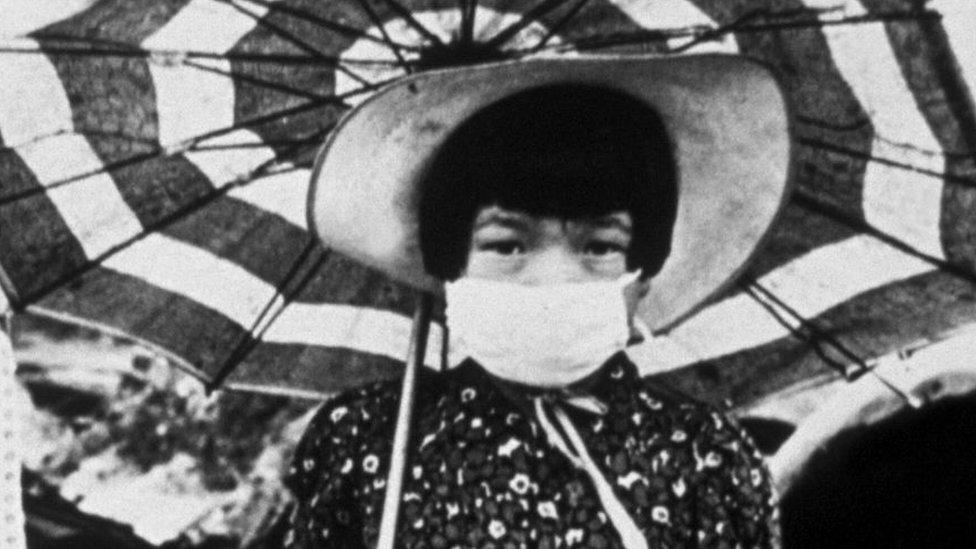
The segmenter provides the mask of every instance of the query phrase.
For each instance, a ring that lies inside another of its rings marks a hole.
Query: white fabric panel
[[[943,169],[942,151],[917,105],[898,64],[883,25],[875,24],[827,26],[823,31],[837,67],[866,112],[871,118],[877,136],[873,152],[875,156],[938,171]],[[902,170],[872,163],[865,174],[862,206],[867,222],[876,228],[931,256],[942,258],[944,254],[940,242],[939,222],[941,211],[942,181],[919,172]],[[848,0],[842,13],[828,13],[826,17],[849,16],[867,12],[857,1]],[[813,1],[811,7],[821,7],[822,2]]]
[[[182,65],[177,57],[175,63],[150,63],[150,69],[156,93],[159,128],[159,141],[165,148],[213,130],[233,125],[235,100],[234,83],[230,77]],[[230,5],[212,0],[193,0],[160,29],[142,42],[142,47],[149,50],[178,52],[189,50],[224,53],[231,48],[257,24],[253,18]],[[230,62],[223,60],[199,60],[195,63],[205,64],[226,73],[230,71]],[[266,8],[242,2],[243,6],[260,17],[266,12]]]
[[[210,0],[192,0],[161,28],[143,41],[142,46],[150,50],[184,51],[189,50],[223,53],[230,49],[247,33],[255,27],[255,19],[225,2]],[[267,12],[266,7],[243,0],[234,2],[259,18]]]
[[[294,170],[259,178],[249,182],[245,185],[234,187],[227,195],[246,202],[265,211],[276,214],[298,227],[307,230],[307,201],[311,170],[307,169]]]
[[[928,7],[943,14],[942,25],[948,35],[953,52],[969,89],[970,97],[976,97],[976,3],[972,0],[929,0]]]
[[[27,166],[31,169],[42,185],[55,185],[45,193],[58,210],[64,221],[80,243],[88,258],[95,258],[142,232],[143,228],[135,214],[124,200],[110,175],[106,173],[96,173],[68,182],[64,181],[104,168],[102,163],[84,136],[71,134],[37,141],[16,150],[18,154]]]
[[[897,250],[871,237],[861,235],[811,251],[761,278],[758,282],[776,295],[806,318],[812,318],[841,303],[869,290],[933,270],[931,265]],[[669,338],[701,360],[713,358],[771,342],[789,333],[764,309],[747,295],[740,294],[705,309],[670,333]]]
[[[0,37],[14,37],[23,36],[29,33],[70,17],[82,11],[95,4],[96,0],[46,0],[42,1],[34,0],[3,0],[0,4]]]
[[[259,146],[262,142],[258,135],[246,129],[242,129],[202,142],[201,147],[227,147],[188,151],[183,156],[195,165],[217,188],[244,178],[249,178],[254,170],[274,158],[274,151],[268,147]]]
[[[868,223],[895,238],[932,257],[943,259],[944,255],[940,237],[940,223],[943,182],[942,178],[874,161],[867,163],[862,194],[862,208]],[[944,159],[941,155],[924,154],[876,140],[873,145],[873,154],[881,158],[895,159],[939,174],[945,170]]]
[[[42,54],[17,53],[13,54],[0,54],[0,134],[6,147],[16,147],[37,138],[73,130],[72,112],[62,84],[53,65]],[[39,45],[33,40],[18,40],[11,46],[32,50]]]
[[[183,65],[163,66],[151,63],[149,67],[155,89],[159,132],[158,140],[163,147],[170,147],[214,130],[230,127],[234,122],[234,82],[230,77]],[[206,64],[224,72],[230,71],[230,63],[222,60],[207,60]]]
[[[647,29],[675,29],[701,25],[709,27],[716,27],[716,23],[696,6],[688,0],[657,0],[650,2],[643,0],[612,0],[613,4],[641,26]],[[704,42],[689,49],[687,53],[719,52],[724,53],[735,53],[739,50],[731,32],[716,40]],[[668,41],[669,46],[673,48],[681,47],[689,42],[692,38],[675,38]]]
[[[406,355],[412,323],[410,318],[391,312],[339,304],[317,304],[295,303],[287,307],[265,334],[263,339],[268,342],[319,345],[324,346],[346,348],[383,356],[402,361]],[[425,363],[428,367],[439,369],[442,351],[443,331],[439,324],[432,324],[428,340]]]
[[[103,263],[104,267],[141,279],[150,284],[190,299],[221,314],[244,328],[250,327],[265,306],[275,295],[274,287],[237,265],[204,250],[160,234],[153,234],[109,258]],[[293,303],[289,305],[270,326],[263,339],[270,342],[340,347],[404,360],[411,326],[411,319],[395,313],[346,305]],[[436,324],[432,329],[427,353],[429,366],[439,367],[442,333]]]
[[[154,233],[113,255],[103,263],[104,267],[144,280],[150,284],[186,297],[218,312],[243,327],[248,327],[257,317],[264,306],[275,295],[275,288],[239,266],[207,251],[160,234]]]

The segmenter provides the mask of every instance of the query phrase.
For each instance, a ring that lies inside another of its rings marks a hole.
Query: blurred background
[[[207,396],[201,383],[135,343],[73,326],[26,315],[17,317],[13,331],[17,360],[16,378],[28,404],[22,408],[24,473],[23,482],[28,547],[275,547],[267,540],[288,504],[288,495],[280,484],[291,453],[317,401],[221,391]]]

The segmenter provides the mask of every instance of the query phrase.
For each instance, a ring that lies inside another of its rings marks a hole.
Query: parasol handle
[[[401,394],[391,454],[377,549],[393,549],[394,547],[404,471],[408,454],[408,443],[410,436],[410,424],[414,401],[417,370],[424,362],[433,304],[433,295],[426,293],[420,293],[414,315],[401,390]]]

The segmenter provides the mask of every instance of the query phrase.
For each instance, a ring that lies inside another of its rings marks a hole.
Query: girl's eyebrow
[[[617,214],[612,214],[585,220],[582,223],[597,229],[617,229],[630,234],[632,231],[632,223],[628,218]]]
[[[518,230],[527,230],[530,224],[529,220],[525,214],[497,209],[498,208],[494,208],[481,213],[478,217],[474,226],[474,231],[489,225],[498,225]]]

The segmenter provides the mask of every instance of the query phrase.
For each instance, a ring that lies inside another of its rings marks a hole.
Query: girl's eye
[[[483,243],[480,247],[482,250],[491,251],[504,256],[510,256],[524,253],[525,249],[522,243],[517,240],[500,240]]]
[[[593,241],[586,244],[584,248],[584,253],[591,256],[602,257],[617,253],[625,253],[626,251],[625,247],[615,242],[603,241]]]

